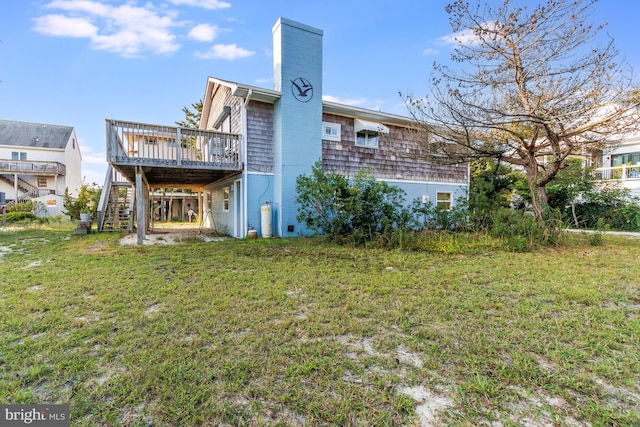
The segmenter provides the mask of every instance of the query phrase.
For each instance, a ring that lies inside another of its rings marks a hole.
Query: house
[[[162,187],[189,188],[200,193],[199,215],[205,227],[237,237],[244,237],[252,227],[261,235],[287,237],[305,235],[310,232],[296,220],[297,210],[295,184],[297,176],[310,173],[315,161],[322,160],[324,171],[352,176],[361,168],[372,168],[376,179],[383,180],[404,190],[410,203],[413,199],[451,207],[459,197],[467,195],[469,176],[468,164],[452,165],[422,154],[418,143],[419,133],[411,118],[326,101],[322,100],[322,30],[280,17],[273,28],[274,89],[266,89],[212,77],[208,77],[203,100],[203,110],[199,129],[175,128],[107,120],[107,150],[112,174],[119,173],[135,187],[135,199],[140,201],[129,208],[137,219],[138,243],[142,243],[148,224],[149,189]],[[111,189],[103,193],[100,210],[108,217],[112,216],[107,199]]]
[[[611,182],[616,183],[630,190],[630,196],[640,197],[640,134],[634,133],[609,143],[603,150],[598,150],[592,153],[588,163],[596,167],[594,174],[596,180],[603,182]]]
[[[42,203],[41,209],[36,210],[36,214],[54,216],[63,213],[62,200],[66,187],[73,196],[78,193],[82,184],[81,155],[75,129],[68,126],[0,120],[0,192],[4,192],[8,204],[31,200]]]

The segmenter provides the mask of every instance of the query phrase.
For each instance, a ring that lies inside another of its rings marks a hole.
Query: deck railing
[[[194,129],[137,123],[111,120],[107,120],[107,155],[110,162],[119,163],[154,164],[159,165],[192,167],[193,166],[237,169],[241,168],[239,135]]]
[[[640,165],[620,165],[622,166],[610,167],[606,167],[598,168],[593,171],[593,176],[595,180],[603,181],[610,180],[618,180],[622,181],[631,180],[640,180]]]
[[[66,166],[58,162],[40,161],[12,160],[0,159],[0,173],[38,174],[45,174],[49,175],[53,174],[58,175],[66,175]]]

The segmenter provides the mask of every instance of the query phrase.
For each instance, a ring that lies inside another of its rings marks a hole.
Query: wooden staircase
[[[20,178],[17,178],[17,186],[18,190],[23,194],[18,196],[18,200],[14,200],[8,204],[8,206],[16,203],[28,201],[39,196],[40,189],[27,182]],[[0,174],[0,180],[1,180],[13,186],[15,185],[12,175]]]
[[[133,187],[131,183],[122,177],[119,173],[109,166],[98,209],[98,231],[122,231],[127,230],[131,231],[133,227],[131,214],[133,210]]]

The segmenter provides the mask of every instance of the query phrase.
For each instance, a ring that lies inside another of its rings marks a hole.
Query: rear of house
[[[416,200],[452,207],[458,198],[466,196],[469,179],[469,164],[448,165],[436,157],[424,155],[419,142],[421,135],[411,118],[326,101],[322,100],[322,31],[281,17],[272,29],[274,57],[274,89],[266,89],[212,77],[206,83],[200,129],[194,130],[107,120],[107,153],[112,168],[136,188],[136,203],[130,209],[138,219],[138,243],[141,243],[148,226],[149,190],[155,188],[188,188],[198,195],[198,212],[202,226],[234,237],[245,237],[251,228],[260,234],[290,237],[310,234],[305,225],[296,221],[297,211],[295,184],[297,176],[310,173],[313,165],[321,159],[324,171],[352,177],[360,169],[371,168],[375,177],[405,190],[408,203]],[[107,213],[108,200],[103,200],[100,209]]]

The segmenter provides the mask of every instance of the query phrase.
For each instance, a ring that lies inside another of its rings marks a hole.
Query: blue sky
[[[88,182],[103,183],[105,170],[105,118],[169,125],[185,117],[181,110],[202,98],[208,76],[272,89],[273,69],[271,28],[280,16],[324,30],[324,97],[337,102],[399,114],[407,114],[398,92],[425,93],[433,62],[447,62],[452,48],[446,41],[451,32],[444,8],[448,0],[320,0],[146,0],[3,0],[0,15],[0,119],[75,126],[83,154],[83,174]],[[594,9],[593,23],[607,22],[606,30],[630,65],[640,73],[640,54],[635,20],[640,14],[640,0],[601,0]]]

